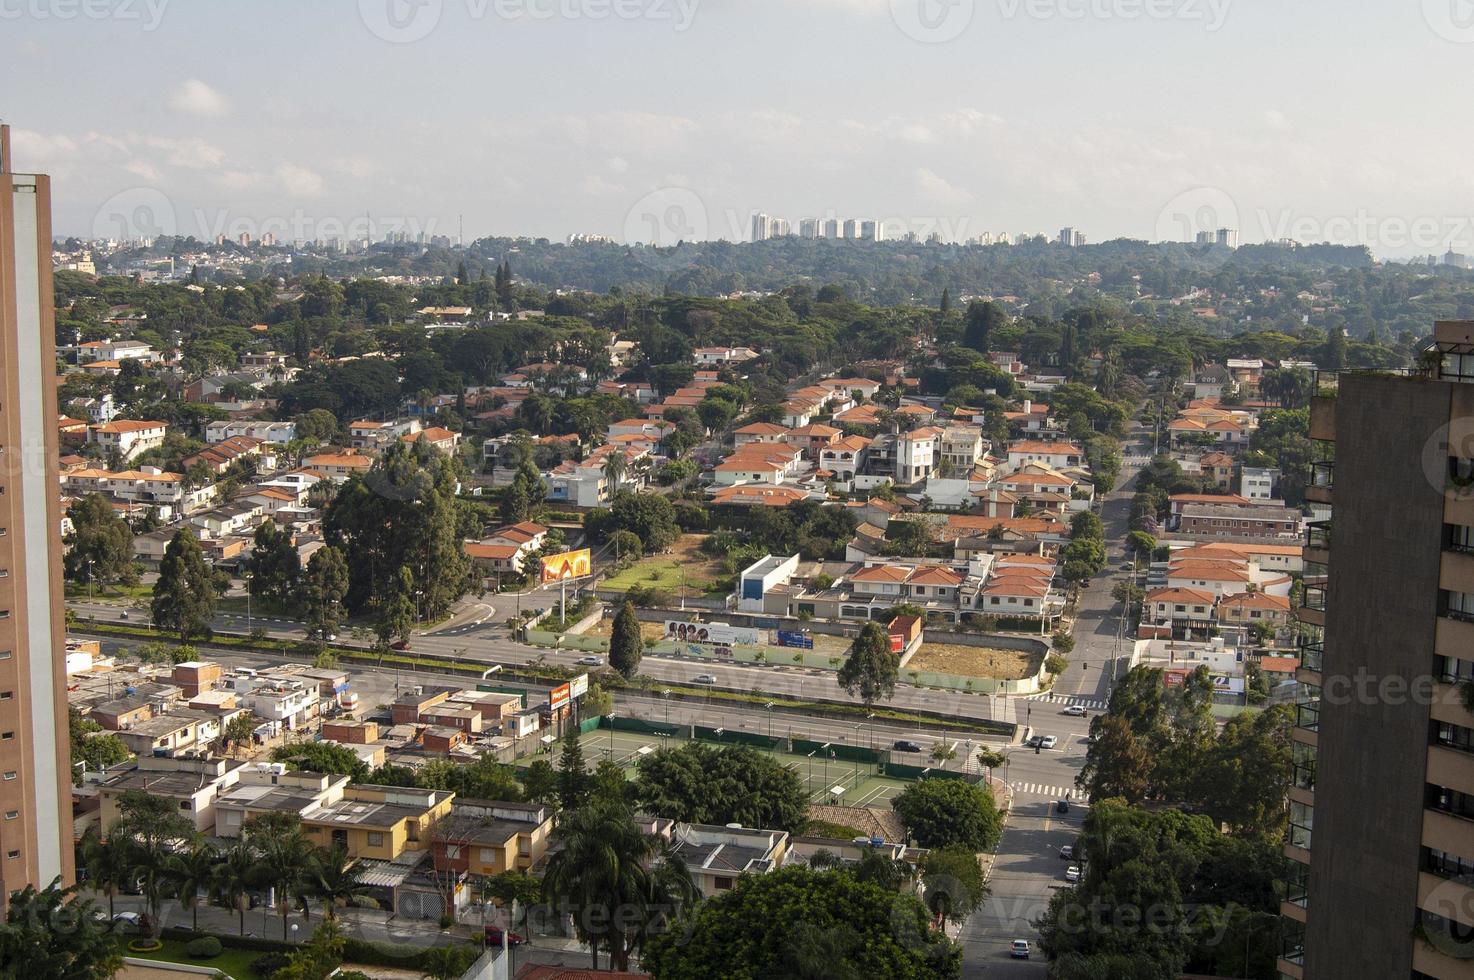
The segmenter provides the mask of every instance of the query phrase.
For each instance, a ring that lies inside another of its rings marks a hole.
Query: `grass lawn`
[[[622,592],[636,586],[650,587],[681,595],[683,579],[686,597],[699,597],[705,593],[705,588],[727,575],[721,563],[700,553],[700,546],[705,539],[704,535],[683,535],[673,547],[671,553],[645,558],[602,583],[602,587]]]
[[[97,600],[129,602],[152,599],[152,585],[141,584],[134,586],[113,585],[102,589],[95,585],[90,588],[90,597]],[[71,599],[89,599],[89,586],[67,583],[65,587],[65,597]]]
[[[225,948],[220,956],[208,960],[194,959],[187,955],[184,942],[173,940],[164,940],[164,949],[148,953],[133,953],[127,950],[126,941],[122,944],[123,955],[138,958],[155,960],[220,970],[236,980],[258,980],[258,976],[249,966],[254,960],[265,954],[260,951]]]

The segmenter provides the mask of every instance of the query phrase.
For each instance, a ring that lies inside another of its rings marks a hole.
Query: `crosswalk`
[[[1017,795],[1028,795],[1041,796],[1056,799],[1062,799],[1075,792],[1075,787],[1056,786],[1036,783],[1015,782],[1010,784],[1010,788]]]
[[[1079,705],[1090,710],[1104,710],[1107,705],[1106,700],[1069,695],[1058,695],[1046,693],[1028,696],[1027,700],[1038,702],[1055,704],[1061,706]]]

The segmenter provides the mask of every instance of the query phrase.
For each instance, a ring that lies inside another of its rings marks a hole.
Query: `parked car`
[[[706,685],[713,685],[717,683],[717,676],[710,674],[700,674],[693,679],[694,683]]]
[[[116,913],[112,918],[113,929],[117,932],[130,935],[141,932],[143,923],[140,913],[129,911]]]
[[[1057,744],[1058,740],[1057,736],[1051,735],[1047,735],[1042,737],[1039,743],[1039,746],[1044,749],[1053,749]]]
[[[1025,747],[1032,748],[1038,747],[1042,744],[1043,736],[1037,735],[1032,736],[1024,742]]]
[[[506,930],[499,926],[488,924],[485,928],[486,944],[500,947],[503,941],[503,934],[505,933],[507,946],[514,947],[526,942],[525,938],[514,932]]]
[[[1065,845],[1060,848],[1059,855],[1060,859],[1073,860],[1075,856],[1075,850],[1073,845]]]
[[[1067,868],[1065,873],[1066,881],[1071,884],[1078,883],[1081,875],[1080,869],[1077,865],[1072,865]]]
[[[1062,715],[1076,717],[1086,717],[1087,711],[1083,706],[1077,705],[1069,705],[1062,711]]]
[[[894,742],[892,748],[893,751],[912,753],[918,753],[923,751],[922,746],[914,741],[902,739]]]
[[[595,656],[586,656],[577,659],[575,664],[586,666],[602,666],[603,662],[602,658]]]
[[[1030,953],[1030,943],[1026,940],[1014,940],[1010,945],[1009,954],[1011,958],[1020,959],[1029,959]]]
[[[1066,799],[1062,799],[1056,802],[1055,811],[1059,814],[1067,814],[1070,809],[1070,802]]]

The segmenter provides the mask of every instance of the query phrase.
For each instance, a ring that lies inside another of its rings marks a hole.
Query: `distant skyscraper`
[[[829,238],[842,238],[842,223],[839,219],[831,217],[824,220],[823,225],[823,236]]]
[[[822,232],[821,220],[813,218],[806,218],[800,220],[800,236],[805,239],[814,239],[822,236]]]
[[[8,127],[0,126],[0,446],[4,447],[0,475],[0,709],[0,908],[12,893],[31,883],[42,888],[58,876],[65,885],[74,881],[70,767],[65,672],[65,643],[61,561],[55,334],[51,253],[50,185],[48,176],[12,173]]]
[[[754,213],[752,220],[751,240],[755,242],[768,240],[771,236],[771,219],[768,215],[761,213]]]
[[[860,236],[860,229],[859,222],[855,219],[847,219],[843,222],[842,237],[849,239],[858,239]]]
[[[860,221],[859,232],[859,237],[864,240],[869,241],[878,241],[883,240],[884,236],[883,229],[880,223],[874,220],[867,220]]]
[[[1238,246],[1238,231],[1235,229],[1221,229],[1216,230],[1215,238],[1216,244],[1235,250]]]
[[[1058,239],[1060,244],[1070,247],[1076,247],[1085,245],[1085,236],[1081,233],[1072,227],[1067,226],[1060,231]]]

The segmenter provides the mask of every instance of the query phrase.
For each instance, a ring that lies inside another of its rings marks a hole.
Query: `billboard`
[[[581,697],[587,693],[589,685],[588,674],[581,674],[569,680],[570,696],[573,698]]]
[[[550,706],[553,711],[557,711],[568,706],[571,695],[571,689],[569,684],[564,684],[554,688],[550,692]]]
[[[1242,677],[1215,674],[1211,676],[1214,692],[1222,694],[1244,694],[1244,681]]]
[[[589,549],[574,550],[543,558],[541,580],[543,584],[555,583],[566,580],[586,577],[591,574],[591,553]]]
[[[686,643],[729,646],[734,645],[757,645],[762,641],[758,630],[750,628],[736,627],[721,623],[700,623],[677,620],[667,620],[665,624],[665,640]]]

